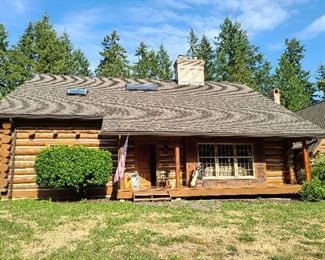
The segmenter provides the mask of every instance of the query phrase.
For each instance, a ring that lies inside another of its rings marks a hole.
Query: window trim
[[[215,155],[214,157],[210,156],[205,157],[208,158],[214,158],[215,160],[215,168],[216,176],[211,176],[203,177],[203,178],[208,180],[209,179],[213,180],[220,179],[228,180],[241,179],[254,179],[256,178],[255,167],[255,156],[254,145],[253,143],[239,142],[234,143],[226,142],[219,143],[209,142],[201,142],[197,143],[197,160],[199,163],[199,145],[214,145],[214,151]],[[223,156],[220,158],[233,158],[234,160],[234,166],[235,176],[219,176],[219,158],[217,149],[218,145],[233,145],[234,156],[223,157]],[[252,160],[253,175],[251,176],[239,176],[238,173],[238,165],[237,158],[251,158]],[[237,151],[236,146],[238,145],[250,145],[252,149],[252,155],[250,156],[237,156]]]

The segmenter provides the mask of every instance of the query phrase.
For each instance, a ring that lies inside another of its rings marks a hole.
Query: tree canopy
[[[302,60],[304,57],[305,49],[298,39],[292,38],[294,39],[285,39],[286,48],[283,54],[281,55],[278,66],[276,69],[274,77],[274,86],[281,90],[281,104],[285,106],[288,109],[293,111],[298,110],[307,106],[311,104],[313,90],[312,89],[312,85],[309,81],[310,73],[302,69]]]
[[[255,90],[265,93],[269,91],[268,80],[270,72],[270,64],[265,60],[263,54],[258,50],[260,49],[250,43],[246,31],[241,28],[241,24],[237,21],[233,21],[228,18],[226,18],[220,27],[220,32],[216,40],[216,49],[215,70],[216,80],[221,81],[225,81],[236,82],[246,84]]]
[[[74,50],[68,34],[64,32],[60,37],[54,29],[46,13],[40,20],[33,23],[29,23],[15,46],[8,48],[7,34],[2,24],[0,27],[0,57],[1,61],[0,70],[0,80],[1,92],[3,95],[9,92],[29,78],[36,74],[42,73],[57,74],[90,76],[89,63],[85,56],[80,49]]]
[[[96,76],[117,77],[126,77],[130,74],[127,57],[126,51],[120,44],[120,37],[116,31],[113,31],[112,33],[105,36],[102,45],[105,48],[100,53],[102,58],[96,70]]]

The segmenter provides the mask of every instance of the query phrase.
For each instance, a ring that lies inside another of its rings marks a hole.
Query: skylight
[[[66,93],[69,95],[78,95],[85,96],[87,95],[88,89],[86,88],[69,88]]]
[[[142,83],[144,84],[136,83],[130,83],[126,85],[126,90],[139,91],[157,91],[158,89],[158,85],[153,83]]]

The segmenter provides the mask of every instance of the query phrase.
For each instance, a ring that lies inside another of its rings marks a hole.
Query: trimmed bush
[[[36,156],[35,167],[37,176],[36,181],[39,186],[45,188],[74,188],[78,194],[84,194],[86,187],[105,186],[109,177],[112,173],[112,163],[111,154],[107,151],[100,150],[92,148],[88,148],[83,146],[75,146],[58,145],[45,148]]]

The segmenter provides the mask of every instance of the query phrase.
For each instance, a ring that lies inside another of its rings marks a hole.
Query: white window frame
[[[214,155],[215,160],[215,170],[216,176],[208,176],[203,178],[206,179],[255,179],[255,168],[254,145],[251,143],[221,143],[209,143],[203,142],[205,143],[197,143],[197,159],[199,163],[199,145],[214,145],[215,152],[214,150],[215,156]],[[218,149],[218,145],[232,145],[233,147],[234,155],[232,156],[222,156],[219,158],[233,158],[234,160],[234,166],[235,176],[220,176],[219,173],[219,162]],[[238,173],[238,165],[237,158],[251,158],[252,160],[253,175],[249,176],[239,176]],[[252,152],[252,156],[237,156],[236,146],[238,145],[247,145],[251,146]],[[208,158],[212,158],[214,157],[208,156],[206,157]]]

